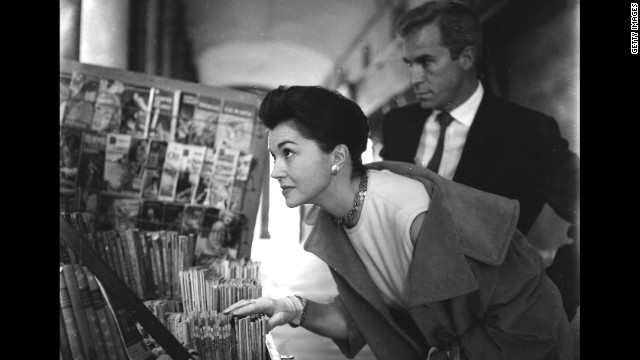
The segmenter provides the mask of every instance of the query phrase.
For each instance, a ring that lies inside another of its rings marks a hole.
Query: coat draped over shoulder
[[[384,161],[366,165],[369,169],[386,170],[422,181],[430,197],[430,205],[418,235],[408,276],[409,298],[409,312],[429,347],[445,348],[455,341],[461,345],[463,359],[571,359],[569,327],[558,290],[545,274],[540,256],[516,228],[520,207],[517,201],[481,191],[447,180],[428,170],[413,164]],[[346,357],[353,358],[366,343],[379,359],[426,359],[428,349],[418,344],[395,323],[389,310],[341,226],[335,225],[329,214],[315,206],[309,213],[306,222],[314,227],[303,247],[326,262],[334,278],[339,292],[334,301],[347,320],[349,332],[348,341],[335,341]]]

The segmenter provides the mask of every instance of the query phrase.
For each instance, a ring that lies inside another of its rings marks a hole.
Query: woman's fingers
[[[271,298],[261,297],[257,299],[248,299],[242,300],[228,307],[227,309],[223,310],[223,314],[227,315],[240,316],[244,316],[254,314],[265,314],[270,316],[274,313]]]
[[[284,312],[277,312],[266,321],[266,325],[267,325],[265,330],[267,333],[277,326],[283,325],[288,323],[291,319],[292,317],[290,313]]]
[[[241,308],[250,304],[250,300],[253,300],[251,299],[247,299],[236,302],[235,304],[234,304],[223,310],[223,314],[228,315],[236,315],[235,311]]]

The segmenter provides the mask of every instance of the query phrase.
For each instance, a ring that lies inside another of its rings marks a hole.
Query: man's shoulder
[[[489,112],[492,116],[496,116],[500,118],[511,119],[518,121],[525,121],[525,122],[542,120],[545,121],[555,121],[552,117],[539,111],[504,98],[489,94],[487,94],[481,105],[481,110],[484,106],[485,111]]]

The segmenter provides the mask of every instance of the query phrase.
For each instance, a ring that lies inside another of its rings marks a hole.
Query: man
[[[395,109],[386,114],[383,123],[383,148],[380,153],[382,159],[415,163],[428,168],[444,177],[481,190],[518,200],[520,204],[519,230],[525,234],[529,233],[538,218],[549,217],[549,213],[555,213],[571,224],[575,224],[579,195],[579,158],[569,150],[567,141],[561,137],[557,123],[553,118],[494,96],[478,81],[476,68],[482,49],[482,32],[479,20],[469,7],[455,2],[429,1],[405,14],[397,23],[396,30],[403,41],[403,59],[409,68],[412,86],[419,103]],[[577,305],[563,296],[570,319]],[[554,279],[562,292],[571,292],[564,280],[560,284]],[[548,265],[553,259],[558,243],[552,250]],[[540,227],[534,227],[537,234]]]

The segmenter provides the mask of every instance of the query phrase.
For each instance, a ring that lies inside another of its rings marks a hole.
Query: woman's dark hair
[[[281,86],[271,91],[264,97],[258,115],[268,129],[273,129],[281,123],[290,120],[294,121],[298,130],[305,138],[316,141],[322,151],[329,153],[339,144],[345,144],[350,152],[354,173],[363,171],[361,155],[366,149],[369,131],[368,119],[357,104],[335,91],[318,86]]]

